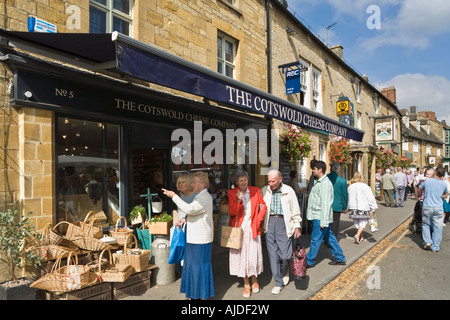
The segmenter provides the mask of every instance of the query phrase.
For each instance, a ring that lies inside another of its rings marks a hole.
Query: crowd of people
[[[262,234],[265,234],[266,245],[270,268],[275,285],[272,290],[272,294],[277,295],[289,282],[289,265],[293,252],[293,240],[300,237],[302,220],[300,191],[296,182],[297,172],[291,172],[289,183],[283,183],[281,171],[271,170],[267,177],[268,184],[261,189],[249,185],[249,177],[246,171],[237,170],[234,177],[235,188],[228,190],[229,226],[238,226],[243,230],[242,249],[229,249],[229,274],[242,278],[244,289],[242,295],[247,298],[259,292],[258,276],[263,272]],[[379,208],[371,188],[365,183],[361,173],[355,172],[348,186],[347,180],[339,176],[340,166],[337,162],[331,165],[330,173],[326,174],[326,164],[322,161],[311,161],[312,174],[308,188],[308,198],[306,208],[306,217],[312,224],[311,240],[309,250],[306,256],[307,268],[313,268],[321,244],[326,243],[334,258],[329,265],[346,265],[346,258],[337,240],[341,214],[348,213],[356,228],[355,243],[359,244],[364,241],[363,232],[373,212]],[[177,187],[179,193],[163,189],[164,194],[173,200],[177,207],[177,226],[183,225],[186,233],[186,243],[184,261],[182,269],[180,292],[185,294],[187,299],[207,299],[215,295],[211,260],[214,233],[213,214],[213,200],[208,191],[209,185],[208,174],[196,171],[192,176],[187,173],[178,178]],[[376,173],[376,181],[381,184],[386,207],[402,207],[409,193],[414,199],[423,201],[423,231],[424,249],[437,252],[442,238],[442,227],[444,219],[448,221],[450,210],[448,191],[450,187],[450,177],[446,177],[442,166],[435,169],[430,168],[425,171],[413,172],[399,168],[395,174],[391,174],[391,168]]]

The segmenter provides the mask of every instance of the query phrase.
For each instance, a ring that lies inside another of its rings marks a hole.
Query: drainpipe
[[[265,2],[266,18],[266,47],[267,65],[267,91],[268,93],[272,93],[272,86],[271,81],[272,83],[271,70],[271,38],[270,17],[270,0],[266,0]]]

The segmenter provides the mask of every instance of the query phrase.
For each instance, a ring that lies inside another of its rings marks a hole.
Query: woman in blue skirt
[[[180,198],[175,192],[163,189],[164,194],[172,199],[179,209],[186,213],[186,244],[184,254],[184,261],[181,282],[180,292],[185,294],[187,299],[206,299],[215,296],[211,261],[212,245],[214,233],[213,218],[213,201],[211,196],[208,191],[209,185],[208,175],[203,172],[197,172],[193,175],[192,184],[193,190],[196,194],[192,203],[187,203]]]

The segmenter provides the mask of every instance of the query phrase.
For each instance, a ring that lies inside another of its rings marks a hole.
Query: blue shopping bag
[[[184,259],[184,250],[186,241],[185,234],[185,233],[181,227],[177,226],[176,226],[173,232],[170,247],[168,264],[176,264],[180,262]]]

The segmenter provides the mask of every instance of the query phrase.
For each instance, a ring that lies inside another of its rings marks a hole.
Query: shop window
[[[116,31],[126,35],[131,35],[132,15],[132,0],[91,0],[89,10],[90,33],[108,33]]]
[[[231,78],[235,78],[235,71],[236,67],[235,65],[235,61],[237,46],[237,41],[230,37],[223,34],[219,34],[217,38],[217,55],[218,63],[217,72],[218,72]]]
[[[120,216],[119,169],[119,125],[96,122],[60,117],[57,121],[56,144],[57,168],[57,187],[58,221],[78,221],[83,220],[86,214],[91,210],[95,212],[96,222],[104,226],[112,224]]]

